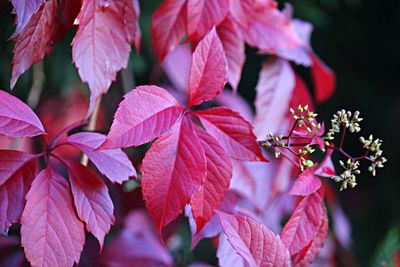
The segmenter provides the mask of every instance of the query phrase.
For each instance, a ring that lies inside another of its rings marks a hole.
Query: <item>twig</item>
[[[39,103],[40,97],[44,87],[45,77],[44,69],[44,65],[43,61],[39,61],[38,63],[33,66],[33,80],[31,88],[29,94],[27,98],[27,104],[33,109],[35,109]]]

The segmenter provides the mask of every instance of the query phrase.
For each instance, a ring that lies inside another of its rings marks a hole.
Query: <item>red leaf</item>
[[[261,152],[260,147],[256,141],[255,137],[252,131],[252,126],[237,113],[224,107],[218,107],[194,112],[198,117],[208,133],[212,135],[232,158],[237,159],[255,161],[265,161],[265,159]]]
[[[322,247],[327,238],[329,230],[329,224],[326,209],[324,206],[322,208],[321,223],[317,233],[315,237],[311,242],[308,247],[306,251],[302,253],[301,257],[296,259],[296,266],[303,267],[309,266],[313,261]]]
[[[188,14],[188,22],[187,31],[190,39],[196,40],[201,38],[207,34],[212,28],[214,26],[218,25],[225,17],[229,9],[229,0],[210,1],[208,0],[188,0],[187,4]]]
[[[228,16],[222,23],[218,25],[217,29],[218,35],[222,43],[223,48],[225,52],[226,57],[228,66],[227,78],[233,89],[236,91],[241,77],[242,70],[245,60],[245,45],[243,40],[241,31],[236,23],[232,18]]]
[[[9,227],[14,223],[19,222],[23,209],[25,205],[25,196],[28,191],[32,181],[36,174],[36,160],[32,160],[26,163],[12,174],[5,182],[0,185],[0,232],[6,234],[7,234]],[[13,160],[14,158],[10,154],[6,154],[8,160]],[[1,158],[0,167],[2,170],[4,166],[3,164],[4,162]],[[4,156],[4,151],[0,151],[0,157]],[[1,172],[0,176],[3,181],[3,173]]]
[[[316,54],[312,54],[312,60],[311,75],[314,83],[316,100],[318,104],[319,103],[323,102],[329,99],[333,94],[335,90],[336,84],[336,75]]]
[[[78,163],[73,162],[69,162],[68,165],[71,188],[75,205],[79,218],[86,223],[87,230],[92,233],[98,239],[101,248],[103,247],[104,237],[110,231],[110,226],[114,223],[115,219],[113,215],[113,211],[114,207],[106,186],[102,180],[90,169]]]
[[[34,16],[39,10],[40,6],[46,1],[44,0],[11,0],[13,6],[16,14],[17,16],[17,24],[15,32],[15,34],[17,34],[21,32],[29,22],[32,16]]]
[[[93,110],[96,100],[99,96],[107,91],[119,70],[127,67],[130,50],[130,45],[133,41],[132,30],[137,24],[137,14],[134,8],[134,1],[130,0],[124,0],[120,1],[112,0],[108,1],[98,0],[83,0],[82,7],[77,19],[79,26],[78,30],[72,42],[72,56],[82,81],[87,82],[91,91],[91,100],[88,115]]]
[[[256,112],[256,116],[254,122],[254,131],[257,137],[264,140],[269,131],[276,132],[280,132],[282,126],[282,122],[287,118],[290,103],[295,85],[295,77],[294,72],[290,65],[287,61],[279,59],[271,59],[265,63],[260,73],[259,80],[256,89],[257,94],[255,102]]]
[[[192,62],[189,85],[190,91],[189,102],[189,106],[198,105],[205,101],[211,100],[216,96],[220,94],[223,89],[227,79],[227,64],[222,44],[214,27],[199,43],[194,52]]]
[[[23,137],[31,137],[39,135],[45,134],[43,126],[39,119],[33,111],[24,103],[17,98],[1,90],[0,91],[0,135],[4,135],[12,138]]]
[[[235,216],[220,212],[219,215],[222,227],[230,243],[239,255],[243,257],[251,267],[268,266],[291,266],[291,260],[289,252],[281,240],[279,236],[270,231],[266,226],[253,220],[248,217],[240,216]]]
[[[251,22],[248,28],[243,30],[244,35],[246,42],[250,45],[258,48],[264,52],[274,53],[276,51],[280,49],[285,49],[295,47],[301,43],[290,20],[274,5],[266,4],[269,6],[256,8],[247,16],[250,18]],[[271,3],[275,1],[267,1]]]
[[[186,23],[187,19],[186,0],[166,0],[159,6],[157,10],[153,13],[151,23],[151,36],[156,55],[159,61],[162,62],[167,54],[175,48],[176,48],[182,39],[185,35],[186,31]]]
[[[229,242],[225,234],[221,233],[219,236],[219,240],[217,252],[218,262],[219,262],[219,266],[225,267],[247,267],[249,266],[245,260],[238,254],[237,254],[235,250]]]
[[[125,218],[124,228],[120,234],[119,234],[106,245],[101,255],[102,262],[106,263],[109,266],[121,267],[126,266],[173,266],[173,260],[171,255],[167,249],[162,245],[154,232],[151,220],[144,211],[133,211]]]
[[[196,222],[196,232],[199,233],[207,222],[212,218],[215,213],[215,209],[219,207],[228,189],[232,175],[232,165],[229,156],[213,137],[199,127],[192,123],[192,125],[198,137],[205,152],[207,171],[206,179],[200,191],[193,196],[190,203],[192,207],[193,216]]]
[[[252,19],[250,14],[252,13],[255,2],[255,0],[231,0],[230,3],[230,13],[237,23],[238,23],[245,29],[247,29],[249,25],[251,19]]]
[[[316,192],[302,199],[295,209],[289,220],[285,225],[282,231],[281,236],[283,242],[289,250],[292,256],[298,253],[312,241],[316,236],[321,224],[321,217],[323,210],[323,205],[322,200],[320,195]]]
[[[97,133],[86,133],[82,132],[69,136],[66,142],[74,146],[79,149],[88,156],[88,157],[98,169],[98,170],[113,182],[121,183],[129,179],[129,177],[134,176],[136,177],[136,171],[131,162],[127,156],[121,149],[103,150],[95,150],[107,139],[104,135]]]
[[[124,96],[124,100],[120,104],[114,118],[113,124],[105,142],[99,149],[107,149],[123,147],[136,146],[146,143],[158,137],[164,132],[172,127],[182,112],[182,109],[178,102],[165,89],[155,86],[139,86]]]
[[[146,202],[147,209],[154,219],[158,229],[160,235],[161,233],[161,228],[176,218],[190,201],[193,195],[198,192],[206,177],[206,164],[205,153],[200,141],[191,128],[184,121],[180,121],[174,125],[171,131],[166,133],[156,140],[146,154],[141,167],[142,175],[142,187],[143,197]]]
[[[30,154],[23,152],[16,151],[10,150],[0,150],[0,186],[7,182],[10,178],[14,175],[25,165],[33,160],[37,158],[37,155]]]
[[[24,248],[26,257],[33,266],[72,266],[74,262],[78,263],[82,251],[85,238],[83,223],[77,218],[73,204],[69,185],[67,181],[48,166],[45,170],[41,171],[35,179],[26,197],[27,202],[22,215],[21,222],[21,243]]]
[[[13,38],[15,40],[12,76],[10,83],[10,87],[13,88],[20,75],[30,68],[30,66],[44,58],[45,55],[50,53],[53,43],[52,39],[56,28],[57,10],[58,5],[56,0],[48,0],[40,8],[30,19],[22,30],[14,35]]]
[[[184,92],[187,98],[187,93],[189,89],[189,82],[190,70],[192,62],[192,53],[190,47],[184,44],[177,47],[174,51],[170,52],[163,62],[163,68],[168,78],[176,89],[180,92]],[[179,62],[179,64],[176,63]]]
[[[289,195],[306,196],[307,196],[315,192],[320,188],[322,184],[319,178],[318,178],[313,174],[313,170],[314,169],[310,168],[300,174],[298,178],[296,179],[294,184],[289,193]]]

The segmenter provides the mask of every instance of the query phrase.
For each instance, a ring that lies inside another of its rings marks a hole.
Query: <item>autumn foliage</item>
[[[66,105],[64,101],[54,102],[64,110],[58,118],[45,103],[38,108],[39,118],[28,105],[5,91],[0,91],[0,134],[11,139],[29,140],[29,144],[16,150],[11,141],[3,145],[0,154],[0,229],[5,235],[13,224],[20,224],[20,241],[26,260],[33,266],[72,266],[76,264],[102,264],[108,266],[171,266],[184,264],[173,258],[174,242],[183,224],[190,224],[192,249],[203,239],[212,238],[219,266],[309,266],[323,250],[321,260],[328,265],[333,259],[334,248],[325,244],[336,238],[345,247],[350,241],[329,229],[328,210],[335,223],[336,214],[342,212],[326,179],[337,174],[330,158],[332,152],[318,133],[291,128],[294,121],[289,108],[304,104],[312,111],[317,104],[329,99],[335,88],[335,75],[313,51],[310,44],[312,24],[293,18],[290,5],[281,10],[274,0],[164,0],[151,16],[151,38],[155,55],[171,85],[140,85],[127,92],[118,106],[107,134],[99,133],[107,123],[97,121],[97,114],[106,112],[97,104],[107,92],[120,70],[127,67],[132,44],[140,54],[141,32],[139,22],[140,10],[138,0],[45,0],[11,0],[16,16],[13,67],[10,84],[12,88],[23,73],[50,53],[55,42],[61,39],[67,30],[76,29],[72,44],[72,58],[82,82],[90,88],[90,103],[81,95],[73,95]],[[311,139],[310,144],[328,150],[320,162],[303,170],[286,151],[279,159],[261,146],[270,132],[293,134],[296,138]],[[261,68],[254,101],[255,112],[237,91],[246,59],[245,46],[252,47],[267,57]],[[308,67],[313,83],[313,93],[295,70],[294,65]],[[133,182],[139,185],[128,196],[119,188]],[[92,233],[100,245],[94,248],[86,232]],[[94,130],[85,126],[93,119],[98,122]],[[136,154],[139,148],[146,152],[143,157]],[[87,249],[95,253],[82,253],[86,241]],[[117,231],[107,236],[114,223]],[[18,240],[0,246],[15,246]],[[194,266],[208,266],[204,263],[190,263]],[[79,158],[85,154],[90,164]]]

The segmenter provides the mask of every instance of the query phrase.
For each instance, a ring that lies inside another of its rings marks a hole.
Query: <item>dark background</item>
[[[344,209],[353,224],[353,248],[359,266],[378,266],[380,259],[391,256],[393,249],[400,250],[399,228],[400,224],[400,151],[399,147],[400,125],[400,1],[396,0],[379,1],[375,0],[292,0],[295,16],[312,22],[315,28],[312,40],[314,49],[327,64],[333,68],[337,75],[337,89],[333,97],[327,102],[316,107],[321,119],[328,123],[332,114],[339,109],[360,110],[364,118],[362,135],[367,136],[371,133],[384,140],[384,154],[389,160],[383,170],[378,170],[377,177],[373,177],[365,171],[358,180],[358,185],[355,189],[337,193]],[[46,77],[45,88],[42,99],[66,90],[74,86],[82,87],[87,94],[87,85],[81,85],[72,61],[70,44],[74,34],[73,30],[68,32],[64,40],[56,43],[52,52],[44,61]],[[143,33],[142,53],[138,56],[131,52],[130,68],[134,70],[136,83],[141,84],[155,82],[153,77],[158,71],[149,40],[149,31],[150,15],[155,9],[160,1],[141,1],[141,25]],[[14,30],[11,4],[6,0],[0,0],[0,89],[9,90],[13,41],[6,41]],[[245,91],[244,88],[254,88],[262,58],[256,55],[252,49],[247,49],[248,56],[239,90],[249,101],[253,100],[255,90]],[[32,71],[30,70],[18,80],[14,93],[24,100],[31,85]],[[350,152],[357,153],[358,143],[350,139],[346,145]],[[307,80],[307,71],[301,70]]]

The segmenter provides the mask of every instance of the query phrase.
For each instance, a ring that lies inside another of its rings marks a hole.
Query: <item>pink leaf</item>
[[[106,186],[104,183],[95,173],[85,166],[74,162],[69,162],[68,167],[72,193],[75,205],[79,218],[86,223],[86,229],[90,232],[98,239],[101,248],[103,247],[104,237],[109,231],[111,226],[115,220],[113,214],[114,207]]]
[[[194,112],[197,115],[207,132],[212,135],[232,158],[237,159],[255,161],[265,161],[265,159],[261,152],[260,147],[256,141],[255,137],[252,131],[252,126],[237,113],[224,107],[218,107]]]
[[[198,192],[206,177],[206,162],[205,153],[200,141],[193,131],[185,122],[181,120],[175,124],[171,131],[166,133],[156,140],[146,154],[141,167],[142,175],[142,187],[143,197],[146,203],[147,208],[155,221],[160,235],[163,226],[174,220],[189,202],[194,194]]]
[[[321,216],[324,208],[322,202],[321,196],[316,192],[302,199],[295,209],[289,220],[285,225],[282,231],[281,236],[283,242],[289,250],[292,256],[298,253],[312,241],[316,236],[321,224]]]
[[[287,61],[279,59],[271,59],[265,63],[260,73],[259,80],[256,89],[257,94],[255,102],[256,110],[256,116],[254,122],[254,131],[258,139],[265,139],[265,138],[269,131],[275,132],[279,132],[283,122],[288,115],[289,106],[295,84],[295,78],[293,70]]]
[[[13,36],[14,41],[15,40],[12,76],[10,86],[12,89],[20,75],[30,68],[30,66],[44,58],[45,55],[50,53],[53,43],[52,39],[55,31],[57,11],[58,4],[56,0],[49,0],[44,3],[36,13],[32,15],[32,16],[24,28]],[[32,1],[36,3],[36,0]]]
[[[13,6],[16,14],[17,16],[17,24],[15,32],[15,34],[17,34],[21,32],[29,22],[31,19],[31,17],[35,15],[35,13],[39,12],[39,9],[41,6],[45,1],[46,0],[11,0]]]
[[[161,135],[166,130],[170,129],[182,112],[182,108],[178,103],[166,90],[156,86],[140,86],[125,95],[124,99],[120,104],[114,118],[113,124],[105,142],[99,149],[107,149],[123,147],[136,146],[146,143]]]
[[[113,0],[108,1],[98,0],[83,0],[81,10],[76,21],[80,24],[72,43],[72,56],[82,81],[87,82],[91,91],[91,98],[88,115],[92,112],[97,98],[107,91],[119,70],[127,67],[130,50],[130,45],[133,41],[133,34],[137,24],[137,13],[134,8],[134,1],[130,0],[123,0],[119,1]]]
[[[282,242],[279,236],[270,231],[266,226],[253,220],[248,217],[240,216],[235,216],[220,212],[219,215],[222,227],[230,243],[239,255],[243,257],[251,267],[268,266],[291,266],[291,258],[288,250]]]
[[[231,85],[234,91],[236,91],[241,77],[242,70],[245,60],[245,45],[243,40],[241,31],[236,23],[232,18],[228,16],[222,23],[218,25],[217,29],[218,35],[222,43],[223,48],[225,52],[226,57],[228,66],[228,70],[227,77],[228,81]]]
[[[74,262],[78,263],[85,239],[83,223],[77,217],[73,205],[69,183],[49,166],[40,172],[33,182],[31,187],[26,197],[27,202],[21,218],[21,243],[24,248],[27,260],[34,266],[73,266]]]
[[[327,151],[324,157],[324,159],[316,168],[314,172],[315,175],[323,177],[327,177],[331,178],[332,176],[336,175],[336,171],[333,163],[331,157],[333,150],[331,149],[327,149]]]
[[[319,178],[318,178],[313,174],[313,170],[314,169],[310,168],[300,174],[298,178],[296,179],[294,184],[289,193],[289,195],[306,196],[307,196],[315,192],[320,188],[322,184]]]
[[[327,238],[329,230],[329,224],[326,209],[324,206],[322,208],[321,223],[318,229],[318,231],[316,235],[309,245],[308,246],[307,250],[302,252],[300,255],[296,255],[297,258],[296,261],[296,266],[303,267],[309,266],[313,261],[322,247]]]
[[[227,64],[222,44],[214,27],[200,42],[196,48],[193,55],[189,84],[190,91],[189,102],[189,106],[198,105],[205,101],[211,100],[216,96],[220,94],[223,89],[227,79]]]
[[[214,138],[198,126],[192,123],[192,127],[195,131],[205,152],[207,171],[206,179],[200,191],[193,196],[190,203],[192,207],[193,215],[197,225],[196,230],[198,234],[206,223],[212,218],[215,213],[215,209],[219,207],[229,186],[232,175],[232,168],[231,161],[228,154],[225,151]]]
[[[190,39],[200,39],[210,31],[212,27],[217,25],[223,20],[227,13],[229,9],[229,0],[210,1],[208,0],[188,0],[187,4],[188,8],[188,24],[187,28],[188,34]]]
[[[12,138],[23,137],[31,137],[39,135],[45,134],[43,126],[39,119],[33,111],[24,103],[17,98],[1,90],[0,91],[0,135],[4,135]]]
[[[186,0],[166,0],[159,6],[157,10],[153,13],[151,23],[151,36],[156,55],[159,61],[162,62],[167,54],[175,48],[176,48],[184,36],[186,32],[187,10]]]
[[[225,234],[221,233],[219,237],[219,240],[217,252],[218,262],[219,260],[219,266],[224,267],[245,267],[249,266],[245,260],[238,254],[237,254],[235,250],[229,242]]]
[[[250,45],[258,48],[263,52],[273,53],[280,49],[285,49],[295,47],[301,43],[290,20],[281,12],[275,7],[269,7],[256,8],[249,15],[251,22],[248,28],[243,30],[245,40]]]
[[[319,103],[323,102],[329,99],[333,94],[335,90],[336,84],[336,76],[332,70],[315,54],[312,55],[312,60],[311,75],[314,83],[316,100],[318,104]]]
[[[134,211],[129,213],[125,220],[124,229],[105,246],[101,259],[109,266],[121,267],[126,266],[172,266],[173,260],[169,252],[160,242],[155,233],[150,219],[144,211]]]
[[[180,45],[173,51],[168,54],[163,63],[163,68],[170,81],[171,81],[175,88],[181,92],[185,92],[185,98],[189,89],[189,83],[190,69],[192,62],[192,54],[189,46],[185,45]],[[176,63],[179,62],[179,64]]]
[[[250,14],[253,12],[253,8],[255,3],[255,0],[231,0],[230,3],[230,13],[237,23],[238,23],[245,29],[247,29],[249,25],[251,19],[252,19]]]
[[[136,171],[131,162],[127,156],[121,149],[101,150],[95,150],[107,139],[104,135],[97,133],[84,133],[82,132],[69,136],[66,142],[74,146],[79,149],[88,156],[88,157],[99,170],[103,174],[113,182],[121,183],[127,180],[132,176],[136,177]]]
[[[0,150],[0,186],[7,182],[7,180],[8,180],[25,165],[33,160],[37,158],[37,155],[30,154],[23,152],[16,151],[10,150]]]
[[[36,160],[32,160],[27,162],[10,176],[5,182],[0,185],[0,232],[6,234],[7,234],[9,227],[14,223],[19,222],[23,209],[25,205],[25,196],[28,191],[32,181],[36,174]],[[11,160],[15,159],[10,155],[6,153],[7,159]],[[0,169],[4,167],[2,163],[5,161],[1,160]],[[3,151],[0,152],[0,157],[5,156]],[[0,177],[3,178],[3,173],[1,173]]]

